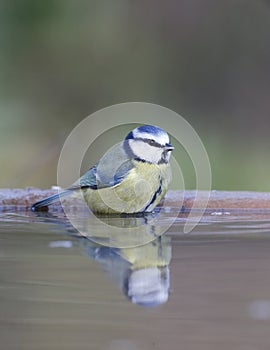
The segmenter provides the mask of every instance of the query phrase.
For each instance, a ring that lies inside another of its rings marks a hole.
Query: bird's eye
[[[150,145],[155,145],[155,140],[151,139],[149,142]]]

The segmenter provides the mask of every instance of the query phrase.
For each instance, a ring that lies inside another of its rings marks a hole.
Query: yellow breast
[[[148,211],[152,211],[164,196],[167,191],[169,183],[171,179],[171,172],[169,164],[152,164],[136,161],[134,161],[134,168],[129,173],[127,177],[120,183],[114,186],[95,190],[89,188],[84,190],[84,197],[90,209],[94,212],[102,214],[123,213],[134,213]]]

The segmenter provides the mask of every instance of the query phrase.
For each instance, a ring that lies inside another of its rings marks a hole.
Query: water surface
[[[181,214],[165,235],[141,247],[119,249],[100,245],[79,235],[65,219],[62,213],[40,214],[26,212],[19,208],[8,207],[0,214],[0,323],[1,349],[126,349],[206,349],[269,349],[270,343],[270,220],[269,212],[257,210],[208,212],[193,232],[183,235],[183,225],[186,219],[186,213]]]

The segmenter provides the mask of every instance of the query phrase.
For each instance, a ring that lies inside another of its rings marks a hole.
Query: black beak
[[[174,148],[171,144],[167,143],[164,147],[164,151],[169,152],[173,150]]]

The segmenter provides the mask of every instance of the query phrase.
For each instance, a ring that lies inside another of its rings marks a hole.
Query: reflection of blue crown
[[[168,266],[164,267],[150,267],[138,270],[132,271],[128,279],[126,287],[127,288],[126,293],[133,303],[150,306],[155,306],[167,302],[168,298],[169,290],[169,270]]]

